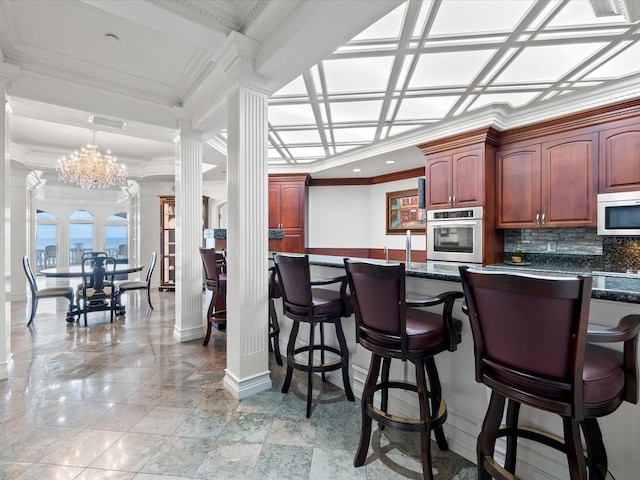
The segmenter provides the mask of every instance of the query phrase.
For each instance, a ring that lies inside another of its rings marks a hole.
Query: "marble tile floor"
[[[295,375],[291,392],[280,394],[285,369],[271,360],[273,388],[239,402],[222,385],[226,362],[225,333],[215,331],[207,348],[198,341],[179,343],[172,336],[175,303],[173,292],[152,292],[154,311],[146,317],[146,300],[137,293],[126,295],[127,315],[110,325],[107,313],[95,312],[89,316],[89,327],[65,323],[66,300],[41,300],[33,328],[26,328],[28,302],[12,302],[11,341],[15,364],[9,379],[0,380],[0,480],[57,479],[178,480],[187,479],[298,480],[369,479],[420,479],[419,438],[392,429],[374,430],[369,455],[364,467],[354,468],[352,463],[360,432],[359,402],[347,402],[340,388],[320,381],[313,385],[316,402],[311,419],[305,419],[305,377]],[[440,452],[434,442],[433,453],[437,480],[464,480],[477,478],[474,465],[451,452]]]

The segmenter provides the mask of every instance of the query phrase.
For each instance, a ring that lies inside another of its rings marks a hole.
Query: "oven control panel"
[[[482,207],[473,207],[469,208],[462,208],[438,210],[433,210],[427,211],[427,221],[442,220],[465,219],[481,219],[483,216],[483,211]]]

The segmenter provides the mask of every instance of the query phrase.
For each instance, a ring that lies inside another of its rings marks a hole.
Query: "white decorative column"
[[[0,255],[0,291],[2,295],[0,299],[0,379],[7,379],[13,366],[13,360],[11,350],[11,311],[10,307],[11,285],[10,273],[11,269],[10,226],[10,200],[11,190],[10,186],[9,121],[6,105],[8,98],[6,94],[6,87],[7,79],[3,77],[0,70],[0,87],[2,110],[0,117],[0,151],[3,155],[3,162],[0,171],[0,210],[2,214],[2,220],[0,224],[0,236],[3,240]]]
[[[176,167],[175,174],[176,196],[176,266],[176,317],[173,336],[182,342],[198,339],[204,337],[202,304],[203,300],[203,283],[202,264],[199,248],[202,244],[202,227],[203,223],[202,202],[202,169],[203,143],[201,134],[192,130],[182,124],[176,140]]]
[[[228,149],[227,181],[228,187],[228,211],[227,246],[228,254],[227,289],[227,367],[223,384],[239,399],[271,388],[271,380],[268,365],[268,203],[267,186],[268,182],[267,159],[267,91],[261,87],[262,82],[255,74],[253,68],[257,46],[256,42],[236,32],[232,32],[222,49],[224,53],[220,61],[227,75]]]

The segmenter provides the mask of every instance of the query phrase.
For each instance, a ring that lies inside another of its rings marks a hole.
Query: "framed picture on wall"
[[[424,209],[419,208],[418,195],[418,189],[407,190],[392,192],[387,192],[386,197],[387,210],[386,215],[386,234],[405,234],[408,229],[413,233],[422,234],[426,234],[426,213]]]

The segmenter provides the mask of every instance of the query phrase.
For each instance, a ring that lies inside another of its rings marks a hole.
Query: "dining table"
[[[72,266],[47,268],[39,271],[47,278],[82,278],[83,272],[81,265],[74,265]],[[92,284],[97,291],[104,289],[105,270],[100,261],[95,268],[85,268],[85,274],[89,272],[92,276]],[[144,269],[144,265],[131,264],[125,263],[115,263],[115,275],[124,275],[141,271]],[[83,313],[81,309],[76,305],[67,312],[67,322],[74,322],[76,317]],[[117,314],[121,315],[125,314],[126,310],[124,305],[118,305]],[[91,311],[96,311],[96,306],[92,305]]]

